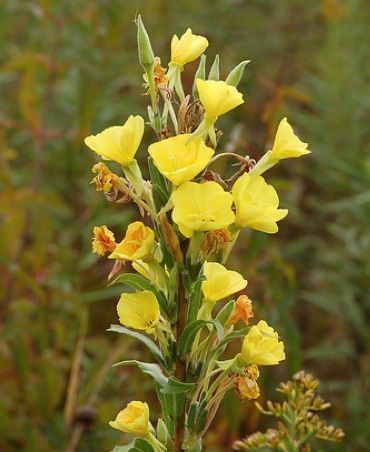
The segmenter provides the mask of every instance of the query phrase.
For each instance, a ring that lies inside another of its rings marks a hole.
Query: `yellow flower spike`
[[[246,287],[248,282],[242,277],[242,275],[235,271],[228,270],[221,264],[214,262],[206,262],[204,265],[204,274],[207,279],[202,284],[202,291],[206,301],[209,301],[214,303],[240,291]]]
[[[263,177],[257,175],[245,173],[236,181],[232,191],[236,208],[236,225],[241,228],[244,227],[249,227],[253,229],[267,233],[275,233],[279,230],[276,222],[284,218],[287,214],[288,210],[278,208],[279,203],[279,199],[275,190],[271,185],[267,184]]]
[[[256,325],[252,326],[245,338],[242,346],[241,357],[246,364],[267,365],[276,365],[281,361],[285,359],[284,345],[282,341],[279,341],[278,333],[263,320],[262,320]]]
[[[311,152],[308,149],[308,144],[301,141],[295,134],[290,124],[288,123],[287,118],[283,118],[278,127],[273,147],[271,153],[271,158],[278,160],[286,159],[291,158],[298,158]]]
[[[232,202],[232,195],[224,190],[220,185],[212,181],[200,184],[193,182],[187,182],[178,187],[172,194],[172,199],[174,206],[172,214],[173,221],[177,224],[182,234],[187,237],[191,237],[194,231],[209,231],[224,228],[234,222],[235,216],[231,208]]]
[[[148,151],[160,173],[163,175],[175,185],[180,185],[191,180],[204,169],[214,154],[214,150],[206,146],[204,142],[200,137],[196,137],[190,140],[191,134],[182,134],[158,142],[150,145]]]
[[[150,430],[149,415],[149,408],[147,404],[140,401],[133,401],[127,404],[126,408],[119,412],[115,420],[109,422],[109,425],[114,428],[123,432],[130,433],[139,436],[143,437],[148,435]]]
[[[170,63],[176,64],[182,67],[186,64],[197,59],[200,55],[204,53],[209,44],[207,39],[202,36],[193,34],[189,27],[186,32],[179,39],[177,35],[174,35],[171,42],[171,59]]]
[[[134,159],[135,154],[139,146],[143,136],[144,130],[144,119],[140,116],[135,116],[131,115],[123,126],[113,126],[106,129],[96,135],[91,135],[85,138],[85,144],[92,150],[103,157],[105,159],[114,161],[124,166],[128,166]]]
[[[160,314],[159,304],[156,297],[152,291],[142,291],[141,292],[131,293],[123,293],[117,305],[117,311],[120,323],[126,327],[145,331],[146,333],[151,334],[154,332],[155,328],[159,322]]]
[[[205,117],[212,122],[215,122],[220,115],[224,114],[240,105],[244,103],[243,96],[234,86],[229,85],[223,81],[206,80],[196,79],[196,85],[199,95],[199,99],[205,110]]]
[[[153,258],[153,249],[155,242],[155,235],[153,230],[139,221],[135,221],[129,225],[124,239],[119,243],[113,252],[109,257],[109,259],[136,260],[147,260]]]

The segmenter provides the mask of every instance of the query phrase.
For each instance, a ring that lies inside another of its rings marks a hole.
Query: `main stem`
[[[186,323],[187,306],[183,281],[181,272],[179,276],[178,291],[178,300],[177,321],[176,338],[178,343],[181,335],[185,327]],[[184,439],[185,429],[185,406],[181,415],[177,421],[175,427],[174,448],[174,452],[182,452],[182,444]],[[181,358],[177,352],[176,361],[175,372],[175,376],[179,381],[186,382],[186,364],[185,360]]]

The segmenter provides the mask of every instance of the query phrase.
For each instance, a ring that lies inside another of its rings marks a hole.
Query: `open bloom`
[[[202,284],[202,291],[204,296],[207,301],[216,302],[242,290],[247,286],[247,281],[236,271],[227,270],[223,265],[215,262],[206,262],[204,265],[204,274],[207,279]]]
[[[279,202],[278,196],[274,188],[266,182],[262,176],[252,175],[245,173],[234,183],[233,192],[234,202],[236,206],[236,224],[240,227],[249,227],[256,230],[268,233],[275,233],[279,230],[276,222],[284,218],[287,214],[288,210],[278,208]]]
[[[139,221],[135,221],[129,225],[124,239],[119,243],[113,252],[109,257],[111,259],[136,260],[143,260],[150,259],[153,254],[153,250],[155,239],[155,235],[153,230]]]
[[[124,166],[126,166],[133,161],[134,157],[142,139],[144,131],[144,119],[140,116],[135,116],[131,115],[123,126],[113,126],[106,129],[96,135],[91,135],[85,138],[85,144],[92,150],[103,157],[105,159],[114,161]]]
[[[273,147],[271,151],[271,158],[276,160],[280,160],[290,158],[297,158],[303,155],[310,153],[308,149],[308,144],[301,141],[295,134],[290,124],[288,123],[287,118],[283,118],[278,127]]]
[[[160,311],[159,304],[156,297],[152,291],[142,291],[141,292],[131,293],[123,293],[117,305],[117,311],[120,323],[127,327],[145,331],[149,334],[153,333],[154,330],[159,321],[160,315]]]
[[[246,364],[267,365],[275,365],[285,359],[284,345],[283,342],[279,341],[278,333],[263,320],[260,320],[258,324],[251,327],[243,342],[241,356]]]
[[[171,42],[171,63],[177,64],[183,66],[188,63],[198,58],[205,50],[208,46],[208,41],[205,37],[193,34],[189,27],[186,32],[179,39],[177,35],[174,35]]]
[[[176,189],[172,195],[174,206],[172,217],[174,221],[179,227],[181,233],[187,237],[191,237],[194,231],[209,231],[224,228],[234,222],[235,216],[231,208],[232,202],[232,195],[224,191],[222,187],[215,182],[210,181],[200,184],[193,182],[186,182]]]
[[[140,401],[133,401],[127,404],[126,408],[119,412],[115,420],[109,422],[109,425],[114,428],[123,432],[130,433],[140,436],[145,436],[149,434],[149,430],[150,426],[149,421],[149,408],[147,404]]]
[[[226,82],[222,81],[196,79],[196,85],[199,95],[199,99],[205,110],[205,117],[213,121],[214,121],[221,115],[235,108],[244,102],[242,94],[233,86],[227,84]]]
[[[199,137],[195,137],[190,140],[191,134],[182,134],[158,142],[150,145],[148,151],[160,173],[176,185],[180,185],[191,180],[205,168],[214,153],[213,149],[206,146],[203,140]]]
[[[101,227],[95,226],[93,229],[93,235],[92,248],[93,252],[101,256],[103,256],[105,253],[114,251],[117,245],[115,241],[114,233],[108,229],[106,225],[99,226]]]

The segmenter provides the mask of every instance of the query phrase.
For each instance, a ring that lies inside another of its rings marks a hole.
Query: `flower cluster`
[[[114,265],[110,275],[111,284],[122,284],[124,289],[117,306],[119,325],[112,325],[110,331],[130,335],[143,342],[153,354],[156,362],[124,361],[116,365],[135,365],[154,379],[163,414],[155,429],[149,420],[149,406],[141,401],[130,402],[110,424],[113,428],[136,435],[131,448],[139,450],[143,441],[155,451],[170,450],[200,450],[202,438],[210,425],[225,393],[234,388],[241,399],[253,399],[259,396],[258,367],[275,365],[285,359],[284,345],[276,331],[263,320],[252,326],[248,325],[254,316],[252,302],[244,292],[248,282],[240,273],[224,267],[241,229],[247,228],[271,234],[278,231],[277,223],[287,215],[288,210],[279,208],[279,198],[273,186],[267,183],[262,174],[282,159],[297,157],[308,153],[307,145],[299,140],[285,118],[281,121],[272,148],[254,165],[245,157],[237,156],[239,164],[234,175],[226,180],[208,168],[218,158],[233,158],[237,154],[216,151],[221,134],[216,125],[217,119],[245,102],[237,88],[247,62],[242,62],[231,71],[225,81],[219,80],[219,60],[217,56],[207,76],[205,51],[209,44],[205,37],[194,35],[189,28],[180,38],[174,35],[171,45],[171,58],[166,70],[152,50],[148,35],[139,15],[137,20],[139,60],[145,72],[144,78],[151,104],[148,108],[148,122],[157,139],[147,149],[150,180],[144,179],[136,157],[144,132],[144,118],[131,115],[123,125],[110,127],[85,139],[86,146],[104,159],[119,163],[123,172],[122,177],[112,173],[102,161],[93,167],[97,191],[103,191],[110,201],[136,203],[143,220],[131,223],[119,243],[106,225],[94,228],[93,251],[102,256],[107,253]],[[184,92],[181,77],[185,65],[201,56],[191,95]],[[232,341],[241,341],[240,352],[227,360],[226,347]],[[130,262],[134,272],[126,272],[125,262]]]

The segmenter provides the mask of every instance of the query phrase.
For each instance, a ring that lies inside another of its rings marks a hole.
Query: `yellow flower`
[[[106,225],[98,227],[96,225],[93,229],[93,237],[92,246],[93,252],[101,256],[103,256],[105,253],[114,251],[117,245],[115,241],[114,233],[108,229]]]
[[[207,279],[202,284],[202,291],[206,301],[210,301],[214,303],[244,289],[247,285],[247,281],[236,271],[227,270],[223,265],[215,262],[206,262],[204,265],[204,274]]]
[[[252,175],[246,173],[238,179],[234,185],[233,192],[234,202],[236,206],[236,224],[240,227],[249,227],[256,230],[268,233],[275,233],[279,230],[276,222],[284,218],[288,212],[286,209],[278,209],[279,199],[275,189],[270,185],[268,185],[262,176]]]
[[[158,142],[150,145],[148,151],[160,173],[176,185],[180,185],[191,180],[205,168],[214,153],[213,149],[206,146],[203,140],[199,137],[195,137],[190,140],[191,134],[182,134]]]
[[[303,142],[295,135],[293,130],[290,124],[288,123],[287,118],[283,118],[278,127],[273,147],[271,153],[271,158],[276,160],[280,160],[290,158],[297,158],[303,155],[310,153],[308,149],[308,144]]]
[[[275,365],[285,359],[284,344],[279,340],[277,332],[272,328],[262,319],[258,324],[251,327],[243,342],[241,356],[246,364],[267,365]]]
[[[119,243],[113,253],[108,257],[111,259],[136,260],[143,260],[150,259],[153,254],[153,248],[155,241],[155,235],[153,230],[139,221],[135,221],[129,225],[124,239]]]
[[[153,333],[154,330],[159,321],[160,315],[160,311],[159,304],[155,295],[150,291],[140,291],[142,292],[130,293],[123,293],[117,305],[117,311],[120,323],[126,327],[141,330],[143,330],[149,334]]]
[[[234,222],[235,215],[231,209],[232,201],[232,197],[230,193],[224,191],[222,187],[215,182],[211,181],[201,184],[191,182],[187,182],[178,187],[172,195],[174,206],[172,217],[174,221],[178,226],[183,235],[187,237],[191,237],[194,231],[209,231],[224,228]]]
[[[240,295],[235,302],[233,311],[228,321],[229,324],[234,325],[239,321],[243,321],[247,325],[249,324],[249,320],[254,317],[254,313],[252,307],[252,302],[247,295]]]
[[[131,115],[123,126],[113,126],[106,129],[96,135],[92,135],[85,138],[85,144],[91,149],[105,159],[114,161],[126,167],[133,160],[136,152],[140,144],[144,131],[144,119],[140,116],[133,116]]]
[[[196,86],[199,94],[199,98],[205,110],[205,116],[214,122],[219,116],[233,109],[244,102],[242,94],[233,86],[227,84],[223,81],[206,80],[196,79]]]
[[[189,27],[186,32],[179,39],[177,35],[174,35],[171,42],[171,63],[178,64],[179,66],[183,66],[188,63],[198,58],[205,50],[208,46],[208,41],[205,37],[193,34]]]
[[[147,404],[140,401],[133,401],[127,404],[126,408],[119,412],[115,420],[109,422],[109,425],[114,428],[123,432],[130,433],[140,436],[145,436],[149,434],[149,430],[150,426],[149,421],[149,408]]]

